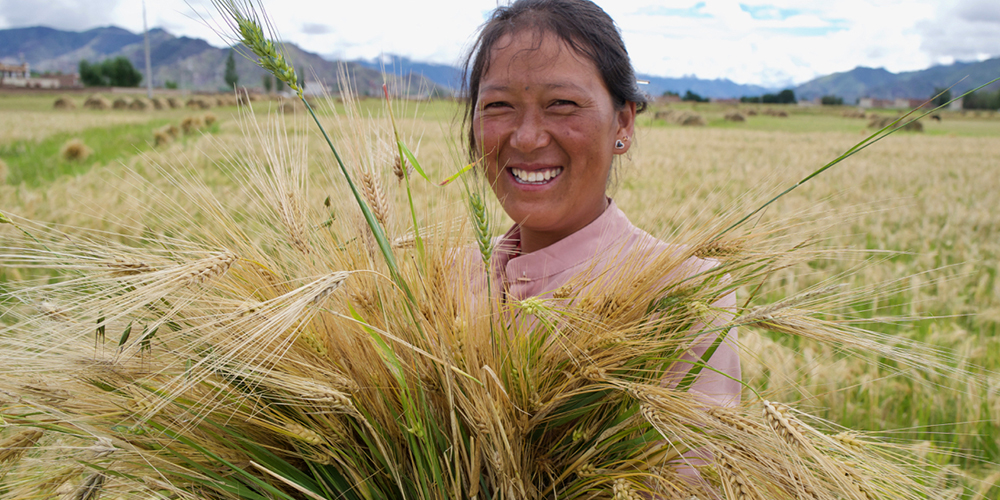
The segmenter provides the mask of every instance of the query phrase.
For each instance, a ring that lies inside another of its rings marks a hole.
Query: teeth
[[[527,183],[540,183],[545,182],[559,175],[563,171],[562,167],[558,167],[554,168],[532,171],[527,171],[522,169],[512,168],[512,172],[519,181]]]

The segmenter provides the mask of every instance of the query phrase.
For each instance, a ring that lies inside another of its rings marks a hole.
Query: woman
[[[573,293],[635,277],[635,267],[678,249],[656,239],[632,225],[606,193],[614,158],[628,152],[633,143],[635,118],[646,106],[646,98],[638,89],[633,69],[615,23],[601,8],[586,0],[519,0],[507,7],[498,7],[484,27],[466,63],[468,106],[466,115],[471,156],[485,158],[485,176],[501,204],[516,225],[499,240],[493,261],[494,281],[508,300]],[[730,405],[740,400],[740,368],[734,329],[709,361],[713,370],[703,370],[691,390],[708,402]],[[701,337],[686,357],[699,358],[715,338],[715,334]],[[691,275],[712,266],[711,262],[693,259],[685,265]],[[687,370],[690,364],[678,363],[664,382],[669,383]],[[733,310],[736,299],[731,295],[714,305],[721,309]]]

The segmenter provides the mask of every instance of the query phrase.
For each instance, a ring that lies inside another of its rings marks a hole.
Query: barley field
[[[809,245],[811,258],[775,271],[767,280],[737,292],[739,305],[748,308],[835,284],[842,287],[830,309],[839,322],[925,344],[928,363],[941,362],[955,369],[950,377],[870,355],[848,355],[832,346],[750,329],[741,332],[744,379],[750,388],[771,400],[793,404],[831,422],[910,449],[942,471],[935,477],[957,498],[1000,498],[1000,209],[1000,116],[945,113],[940,121],[923,120],[924,132],[899,132],[867,148],[773,203],[753,220],[755,225],[774,229],[776,245],[794,241]],[[103,111],[50,109],[55,96],[0,96],[0,213],[55,226],[68,233],[81,228],[107,231],[111,238],[156,234],[202,216],[196,185],[220,198],[246,201],[250,212],[259,200],[238,184],[238,155],[248,148],[235,105],[207,110]],[[636,225],[665,240],[725,218],[746,214],[871,134],[867,120],[844,117],[845,108],[786,108],[788,117],[767,116],[764,107],[742,107],[746,122],[724,120],[731,108],[703,103],[676,107],[703,115],[707,126],[685,127],[655,117],[664,106],[654,106],[638,121],[636,145],[617,168],[611,194]],[[462,167],[459,106],[451,101],[404,102],[395,110],[400,129],[431,179],[444,179]],[[277,102],[253,102],[254,114],[283,116],[284,133],[307,140],[310,184],[307,205],[346,212],[350,200],[328,200],[341,182],[322,139],[298,108],[279,113]],[[460,188],[414,183],[414,201],[429,222],[464,214]],[[0,268],[0,301],[11,300],[20,283],[46,277],[31,269]],[[159,143],[155,133],[194,117],[202,121],[209,111],[217,122]],[[323,112],[338,142],[351,142],[358,134],[331,118],[345,110],[337,105]],[[67,159],[63,146],[77,138],[93,150],[86,159]],[[381,100],[361,101],[362,115],[383,113]],[[0,240],[18,231],[10,224],[0,226]],[[404,235],[407,221],[397,221],[389,232]],[[385,184],[394,182],[386,159]],[[497,204],[491,201],[490,211],[503,219]],[[403,200],[406,192],[396,189],[389,194]],[[509,223],[500,223],[493,232],[502,232]],[[167,234],[197,239],[208,236]]]

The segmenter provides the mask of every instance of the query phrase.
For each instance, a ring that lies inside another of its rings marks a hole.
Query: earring
[[[616,140],[615,144],[615,148],[621,150],[619,149],[624,149],[625,145],[622,141],[622,140],[618,139],[620,140]]]

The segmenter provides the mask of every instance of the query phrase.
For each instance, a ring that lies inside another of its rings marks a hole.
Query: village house
[[[0,87],[11,87],[30,88],[49,89],[72,88],[80,86],[78,74],[46,74],[35,77],[31,76],[29,65],[25,63],[17,65],[6,64],[0,63]]]

